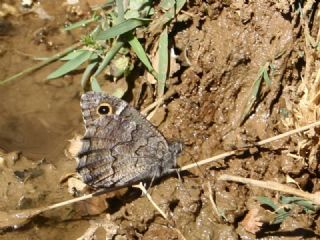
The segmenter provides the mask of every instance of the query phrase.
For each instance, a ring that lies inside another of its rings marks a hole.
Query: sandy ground
[[[285,184],[289,175],[301,189],[308,192],[319,191],[318,130],[277,141],[262,147],[248,149],[244,146],[317,120],[318,92],[317,73],[319,66],[319,51],[310,45],[310,38],[317,40],[319,27],[319,4],[308,0],[302,7],[304,19],[298,14],[298,1],[189,1],[172,29],[172,41],[180,68],[168,81],[167,89],[177,91],[151,119],[168,140],[182,142],[184,149],[177,162],[181,166],[234,149],[240,149],[238,154],[227,159],[194,169],[182,174],[181,180],[175,175],[161,180],[149,190],[154,200],[170,217],[170,221],[165,220],[136,189],[124,189],[87,204],[81,203],[40,215],[19,230],[7,229],[0,233],[0,239],[77,239],[91,226],[102,226],[97,232],[98,239],[106,239],[104,228],[117,229],[117,239],[184,239],[231,239],[288,239],[320,239],[320,220],[317,212],[309,212],[297,205],[293,206],[288,217],[280,224],[270,224],[276,215],[257,200],[257,196],[265,196],[277,203],[283,194],[245,185],[216,180],[222,173],[262,180],[271,180]],[[43,206],[71,198],[67,184],[60,182],[62,178],[75,171],[75,161],[66,157],[65,151],[68,147],[68,140],[84,132],[79,104],[81,71],[57,80],[46,81],[45,77],[60,64],[54,64],[0,87],[0,139],[1,157],[5,163],[0,165],[0,207],[2,211]],[[63,1],[40,1],[41,5],[52,18],[42,19],[35,13],[20,13],[18,4],[13,1],[3,0],[18,11],[0,19],[0,80],[36,63],[34,58],[50,56],[74,43],[85,30],[66,33],[60,30],[66,21],[87,16],[88,11],[83,5],[77,15],[66,6],[60,7]],[[132,73],[128,92],[123,98],[141,110],[154,100],[149,86],[139,96],[143,87],[142,77]],[[252,86],[262,66],[266,66],[272,84],[262,83],[258,99],[247,117],[245,113]],[[259,221],[264,222],[256,233],[250,233],[243,222],[246,216],[255,209],[259,210]],[[209,198],[209,185],[221,217],[216,216]]]

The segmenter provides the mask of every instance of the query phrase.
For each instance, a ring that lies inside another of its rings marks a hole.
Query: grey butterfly
[[[177,143],[169,144],[159,131],[136,110],[123,100],[98,92],[87,92],[81,96],[81,107],[86,130],[82,140],[82,146],[77,156],[78,161],[77,170],[82,177],[85,183],[94,188],[102,188],[109,189],[125,187],[141,181],[156,179],[162,176],[173,172],[176,166],[176,158],[181,150],[181,144]]]

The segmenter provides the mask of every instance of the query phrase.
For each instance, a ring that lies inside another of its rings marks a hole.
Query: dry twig
[[[162,210],[153,200],[149,193],[147,191],[142,182],[141,182],[137,185],[135,185],[132,187],[139,188],[142,192],[148,199],[154,207],[162,216],[163,217],[167,220],[168,220],[168,217],[167,216]]]
[[[313,123],[284,133],[258,142],[254,145],[259,146],[260,146],[289,136],[298,133],[302,132],[315,127],[320,126],[320,121],[318,121]],[[183,171],[196,167],[213,162],[229,157],[236,154],[238,152],[235,150],[231,150],[233,151],[226,152],[222,154],[206,159],[187,165],[180,168],[179,171]]]
[[[245,183],[243,184],[248,184],[259,187],[277,191],[286,193],[301,197],[314,203],[315,204],[320,205],[320,192],[312,193],[305,192],[301,190],[287,186],[287,185],[276,182],[270,181],[265,181],[257,180],[235,176],[229,175],[224,174],[219,177],[218,180],[231,181]]]
[[[219,220],[221,216],[215,203],[213,198],[213,194],[210,182],[208,180],[207,184],[208,190],[209,199],[213,209],[214,214],[216,215]]]

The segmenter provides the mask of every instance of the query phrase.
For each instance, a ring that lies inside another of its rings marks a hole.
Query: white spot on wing
[[[125,108],[126,108],[128,104],[126,102],[122,101],[121,101],[119,105],[118,104],[117,108],[115,112],[115,115],[120,115]]]

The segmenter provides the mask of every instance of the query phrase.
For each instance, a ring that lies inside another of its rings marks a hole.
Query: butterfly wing
[[[95,188],[102,188],[124,187],[148,179],[156,178],[168,173],[175,167],[176,163],[177,148],[169,146],[166,140],[156,128],[141,115],[138,111],[131,107],[123,100],[97,92],[89,92],[81,96],[81,106],[86,129],[82,142],[82,147],[78,154],[78,163],[77,170],[82,177],[85,183]]]

